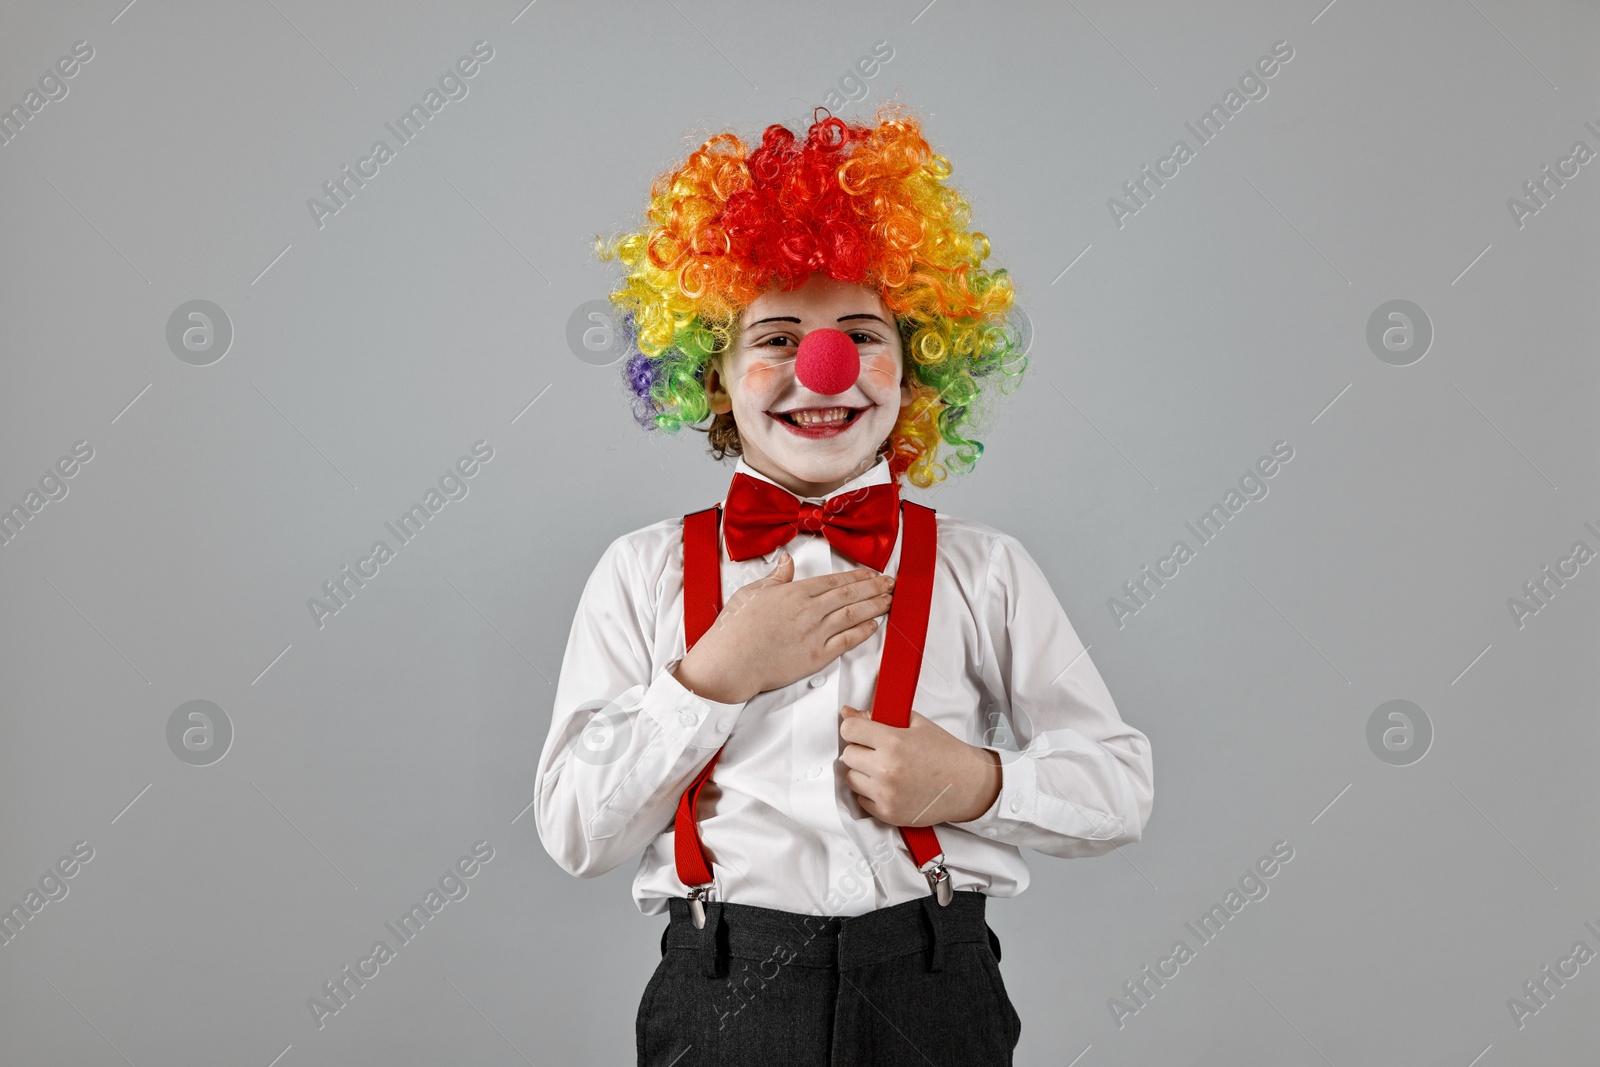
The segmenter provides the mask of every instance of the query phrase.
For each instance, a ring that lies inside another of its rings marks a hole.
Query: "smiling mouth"
[[[821,428],[844,427],[853,423],[865,409],[838,406],[827,408],[812,408],[796,409],[785,412],[767,412],[770,416],[778,420],[799,428]]]

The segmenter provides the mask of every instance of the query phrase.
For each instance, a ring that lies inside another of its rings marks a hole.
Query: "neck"
[[[747,454],[744,458],[747,464],[797,497],[824,497],[873,468],[881,458],[875,455],[861,462],[843,476],[829,481],[813,482],[802,479],[770,462],[766,457],[753,457]]]

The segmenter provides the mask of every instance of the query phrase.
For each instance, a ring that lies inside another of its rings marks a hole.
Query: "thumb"
[[[786,549],[780,549],[777,561],[773,568],[769,573],[769,577],[780,582],[786,582],[792,580],[793,574],[793,559]]]

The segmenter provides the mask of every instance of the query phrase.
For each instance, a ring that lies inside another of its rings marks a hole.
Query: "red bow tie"
[[[821,504],[804,502],[776,484],[736,472],[729,490],[722,519],[723,534],[730,558],[737,561],[762,556],[787,543],[801,531],[820,532],[833,547],[854,561],[880,571],[887,565],[896,539],[900,504],[898,486],[894,482],[875,484],[831,497]]]

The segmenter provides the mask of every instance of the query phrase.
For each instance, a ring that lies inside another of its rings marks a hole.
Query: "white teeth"
[[[817,411],[801,411],[788,413],[793,420],[802,425],[835,422],[842,422],[848,418],[851,409],[843,407],[838,407]]]

